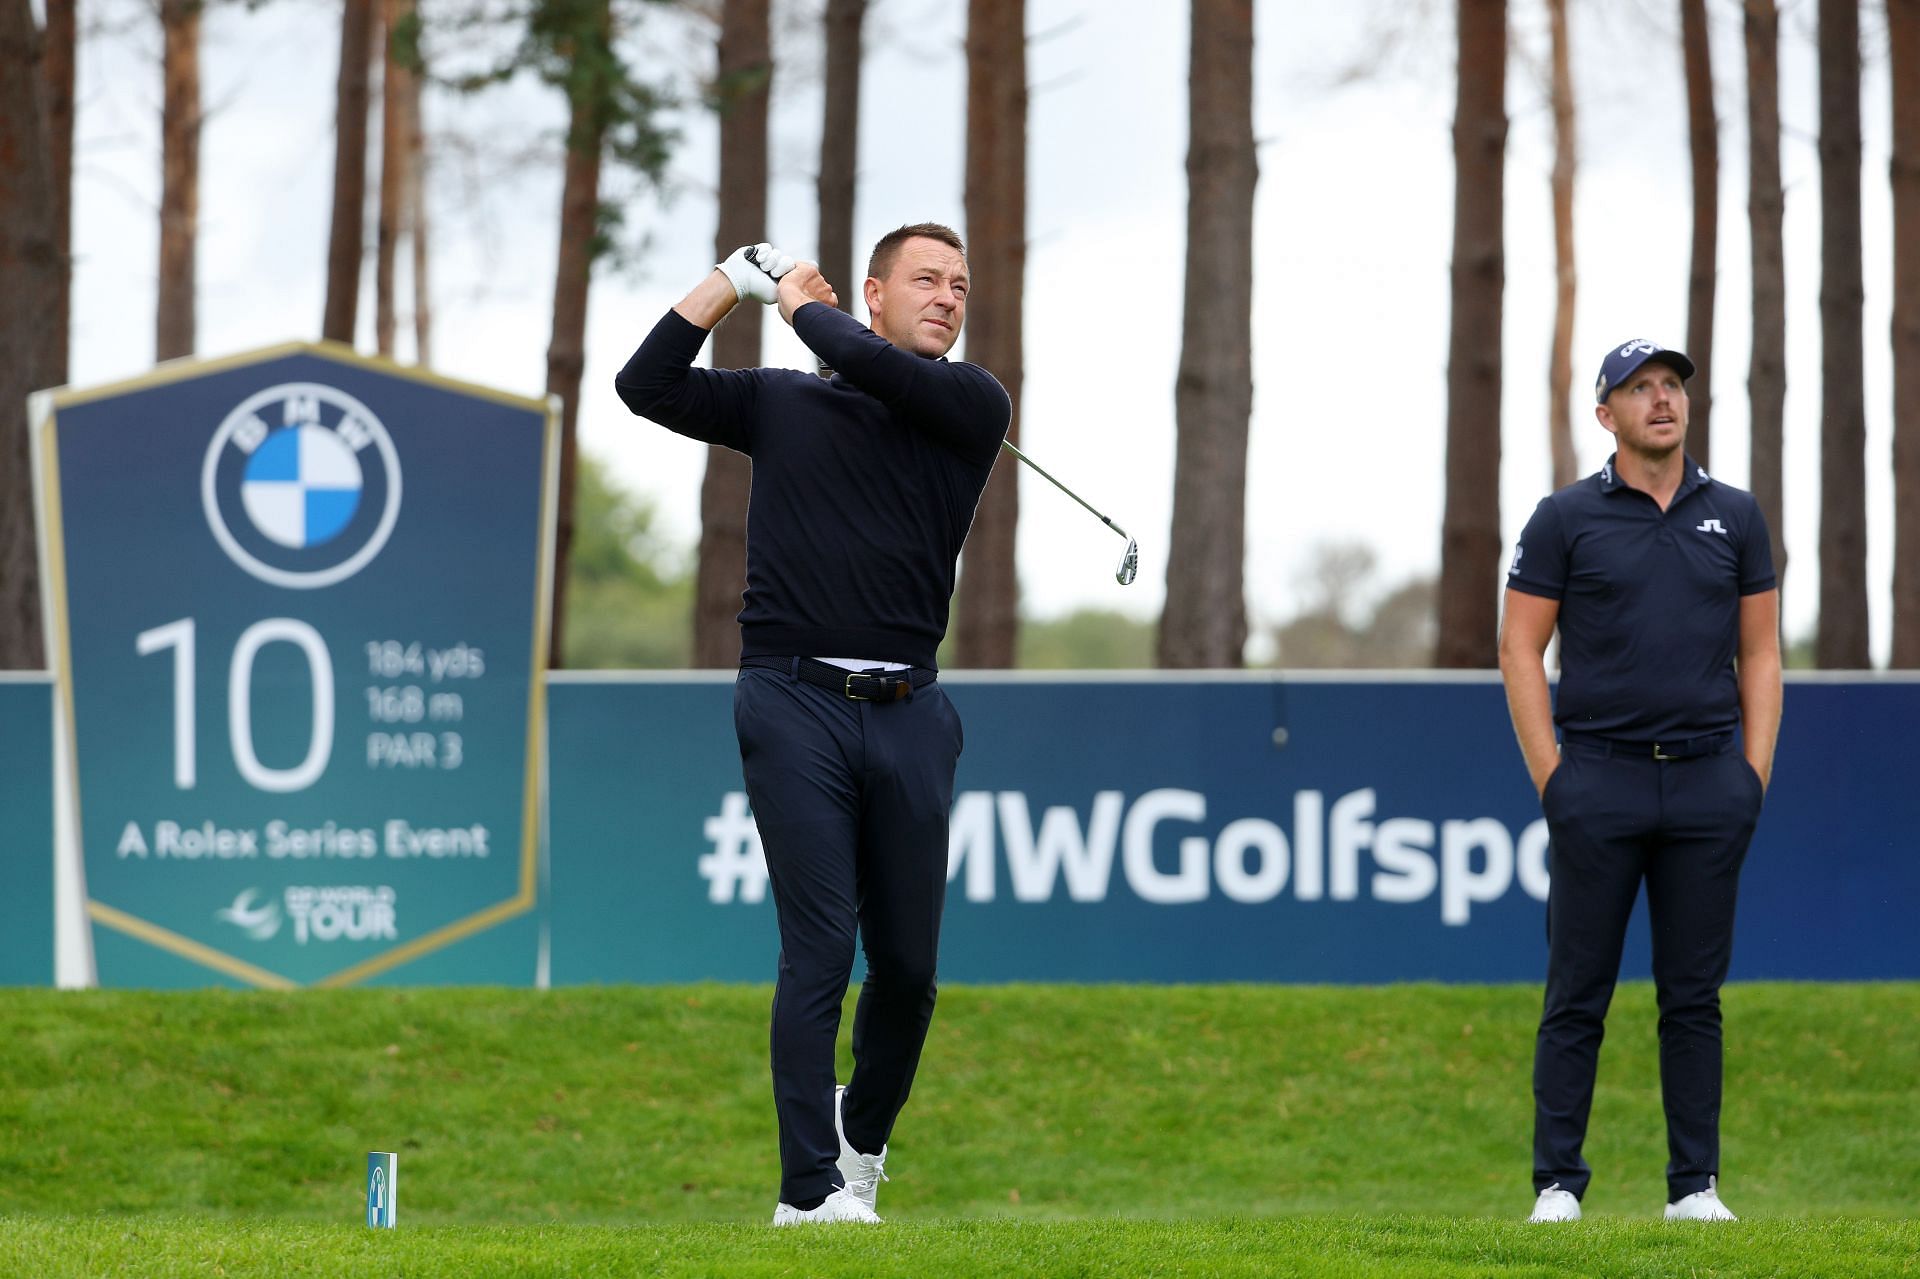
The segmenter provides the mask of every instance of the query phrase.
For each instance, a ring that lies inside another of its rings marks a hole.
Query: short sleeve
[[[1516,545],[1507,575],[1507,587],[1526,593],[1556,600],[1563,599],[1567,578],[1567,550],[1558,510],[1550,496],[1541,500],[1525,526]]]
[[[1740,550],[1739,573],[1739,591],[1742,596],[1758,594],[1775,588],[1777,584],[1776,568],[1772,560],[1770,530],[1756,499],[1745,522],[1745,536]]]

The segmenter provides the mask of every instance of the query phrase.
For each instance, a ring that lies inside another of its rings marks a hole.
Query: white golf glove
[[[776,281],[793,268],[795,260],[766,241],[737,249],[716,267],[733,283],[738,301],[754,300],[766,304],[773,304],[777,298]]]

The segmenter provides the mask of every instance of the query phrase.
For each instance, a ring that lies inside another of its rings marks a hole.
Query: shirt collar
[[[1683,455],[1685,467],[1681,483],[1674,496],[1675,502],[1697,489],[1712,483],[1712,477],[1689,455]],[[1610,454],[1597,476],[1602,492],[1610,493],[1617,490],[1630,487],[1621,478],[1616,465],[1617,454]]]

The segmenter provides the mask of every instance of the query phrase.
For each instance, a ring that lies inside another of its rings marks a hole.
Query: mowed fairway
[[[778,1185],[764,1049],[768,989],[742,987],[372,990],[265,993],[0,992],[8,1034],[0,1042],[0,1274],[309,1275],[652,1274],[1920,1274],[1920,985],[1746,984],[1724,993],[1730,1030],[1723,1191],[1744,1222],[1720,1229],[1667,1226],[1651,990],[1628,985],[1617,998],[1595,1106],[1587,1223],[1556,1231],[1527,1230],[1530,1049],[1539,996],[1533,987],[951,987],[944,990],[914,1099],[895,1134],[879,1231],[774,1232],[764,1226]],[[400,1152],[400,1230],[376,1233],[359,1226],[365,1152]]]

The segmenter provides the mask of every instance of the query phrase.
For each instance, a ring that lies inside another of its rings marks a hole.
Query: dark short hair
[[[915,238],[927,238],[946,244],[965,257],[966,253],[963,242],[957,232],[942,224],[931,222],[923,222],[897,228],[883,236],[874,246],[867,266],[867,276],[882,279],[891,268],[902,246],[909,240]]]

